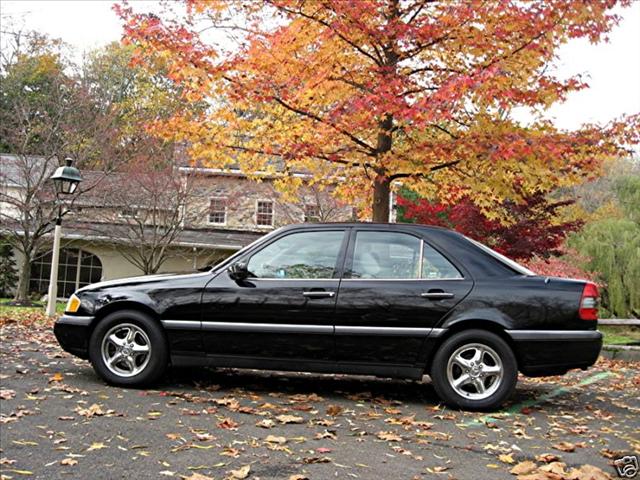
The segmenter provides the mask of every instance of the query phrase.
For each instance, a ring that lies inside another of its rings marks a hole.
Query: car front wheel
[[[511,349],[505,341],[494,333],[475,329],[458,333],[447,339],[436,352],[431,369],[431,377],[437,393],[447,404],[458,408],[483,410],[497,408],[513,393],[517,380],[517,362]]]
[[[157,322],[142,312],[129,310],[113,312],[100,321],[92,333],[89,348],[89,355],[94,370],[109,383],[122,386],[137,386],[151,383],[158,379],[165,371],[168,361],[168,351],[164,334]]]

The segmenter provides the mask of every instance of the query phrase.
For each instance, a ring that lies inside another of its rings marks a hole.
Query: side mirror
[[[228,267],[228,272],[230,277],[235,280],[242,280],[246,279],[249,275],[249,273],[246,262],[236,262]]]

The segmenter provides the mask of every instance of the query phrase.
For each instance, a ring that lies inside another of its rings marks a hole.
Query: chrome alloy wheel
[[[138,326],[130,323],[123,323],[115,326],[108,331],[103,337],[101,349],[103,364],[113,373],[121,377],[132,377],[143,371],[146,367],[151,357],[151,343],[148,336],[144,330]]]
[[[486,345],[478,343],[471,343],[462,346],[455,350],[449,358],[447,366],[447,378],[450,385],[458,395],[471,400],[483,400],[494,394],[501,384],[504,370],[502,362],[498,354],[491,348]]]

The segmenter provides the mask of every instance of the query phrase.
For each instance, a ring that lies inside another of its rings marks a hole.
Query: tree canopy
[[[621,214],[617,217],[605,218],[585,225],[584,229],[570,237],[569,244],[587,257],[585,265],[589,270],[597,272],[605,286],[603,293],[603,305],[609,314],[619,318],[640,317],[640,214],[640,169],[636,164],[636,173],[616,178],[613,183],[618,207]]]
[[[402,191],[398,199],[399,213],[399,220],[441,226],[456,230],[487,245],[505,255],[516,260],[528,260],[535,256],[547,258],[561,254],[563,243],[567,235],[581,227],[583,222],[577,219],[566,219],[562,217],[564,207],[572,204],[573,200],[550,200],[544,193],[538,193],[524,199],[521,204],[508,200],[499,205],[507,216],[501,220],[488,218],[469,196],[465,196],[452,205],[422,198],[411,198],[410,192]]]
[[[317,184],[337,183],[337,194],[360,207],[362,215],[377,221],[388,221],[390,189],[397,179],[422,195],[448,203],[467,197],[489,218],[505,218],[504,200],[520,203],[542,191],[574,184],[595,173],[606,156],[621,154],[621,147],[638,141],[637,115],[606,126],[587,125],[574,132],[561,131],[541,115],[549,106],[588,86],[579,76],[561,80],[549,67],[559,47],[575,37],[600,42],[619,20],[611,9],[631,1],[577,2],[568,0],[436,2],[425,0],[381,0],[341,1],[269,0],[250,2],[187,0],[183,16],[174,8],[165,17],[137,13],[126,4],[116,7],[125,22],[126,40],[136,46],[139,63],[158,57],[166,61],[169,78],[181,87],[185,101],[209,101],[210,109],[196,118],[179,116],[157,125],[156,133],[187,141],[194,157],[216,167],[240,166],[247,172],[270,171],[281,175],[280,188],[291,191],[301,184],[294,172],[308,172]],[[533,120],[526,125],[514,119],[513,110],[525,106]],[[234,48],[225,47],[229,38],[237,40]],[[215,40],[230,31],[224,42]]]

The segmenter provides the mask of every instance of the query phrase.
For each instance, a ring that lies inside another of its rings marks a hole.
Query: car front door
[[[245,280],[234,280],[227,271],[223,271],[204,288],[202,303],[203,307],[202,330],[204,348],[208,356],[245,358],[249,362],[259,359],[270,359],[292,361],[332,362],[334,349],[333,324],[339,281],[338,266],[342,264],[346,247],[345,228],[306,230],[286,232],[237,261],[246,263],[249,274]]]
[[[361,363],[406,366],[415,364],[425,339],[441,318],[470,292],[473,282],[467,278],[442,253],[413,233],[398,231],[380,231],[360,228],[354,230],[348,246],[344,277],[341,282],[336,309],[336,361],[345,364]]]

